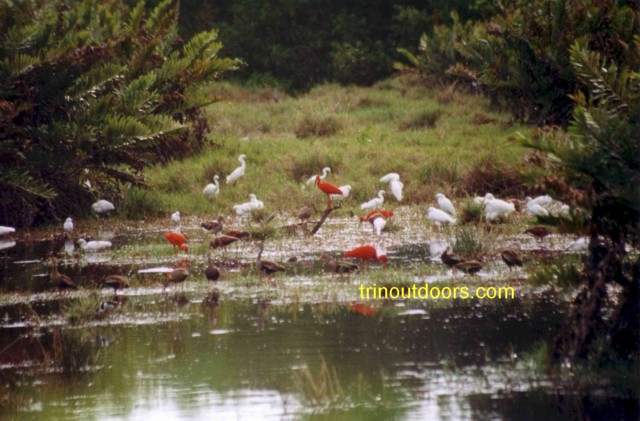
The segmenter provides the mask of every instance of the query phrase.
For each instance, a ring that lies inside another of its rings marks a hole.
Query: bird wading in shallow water
[[[221,231],[222,233],[224,220],[223,215],[219,215],[217,218],[211,221],[206,221],[201,223],[201,227],[205,233],[214,234],[216,237]]]
[[[68,275],[59,272],[57,266],[57,260],[53,257],[50,261],[52,270],[50,276],[51,281],[59,290],[63,291],[71,289],[76,290],[78,289],[76,285]]]
[[[501,257],[504,262],[508,267],[510,272],[512,270],[512,266],[517,266],[522,267],[523,263],[520,257],[516,251],[512,249],[505,249],[500,252]]]
[[[174,249],[174,253],[177,253],[180,249],[188,253],[189,252],[189,248],[187,244],[187,239],[182,233],[174,231],[170,231],[165,233],[165,237],[168,242],[172,245]]]
[[[177,268],[174,268],[172,272],[166,274],[166,281],[164,284],[163,290],[165,290],[169,283],[177,284],[182,283],[186,280],[189,275],[189,271],[186,267],[188,263],[188,259],[178,263]]]
[[[355,248],[344,253],[344,258],[355,258],[359,259],[363,261],[363,270],[369,269],[369,261],[373,260],[384,263],[383,264],[386,269],[387,263],[387,257],[385,253],[373,246],[369,245],[364,245]]]
[[[332,195],[342,195],[342,191],[336,186],[330,183],[321,181],[321,177],[318,175],[316,178],[316,184],[317,188],[327,195],[327,199],[328,199],[326,208],[329,209],[332,203]]]
[[[272,281],[272,274],[278,272],[283,272],[287,269],[282,264],[278,263],[268,260],[263,260],[261,257],[263,252],[264,246],[264,241],[260,241],[258,245],[259,251],[256,261],[258,269],[265,273],[268,281]]]
[[[242,154],[237,158],[241,165],[238,167],[230,174],[226,177],[226,183],[229,184],[234,182],[244,175],[246,167],[246,165],[245,161],[246,155]]]
[[[483,265],[480,261],[476,260],[468,260],[461,262],[454,265],[453,268],[461,271],[467,274],[475,275],[477,273],[482,269]]]
[[[329,254],[323,253],[320,258],[320,259],[324,261],[324,266],[325,270],[342,275],[346,273],[349,279],[351,272],[358,270],[359,266],[354,263],[342,260],[336,260],[332,258]]]
[[[109,275],[104,278],[103,282],[105,286],[109,287],[114,289],[114,292],[117,296],[118,290],[126,289],[130,287],[128,280],[126,277],[118,275]]]
[[[447,246],[447,247],[440,256],[443,263],[447,266],[451,268],[455,266],[455,265],[464,261],[464,259],[458,255],[454,254],[451,246]]]
[[[545,237],[549,235],[551,233],[547,227],[543,226],[534,226],[524,231],[524,233],[533,236],[539,242]]]
[[[113,245],[110,241],[102,240],[93,240],[87,242],[85,239],[81,238],[77,241],[82,251],[89,251],[94,252],[109,248]]]
[[[205,277],[206,277],[208,281],[216,281],[218,280],[220,276],[220,272],[218,268],[214,266],[211,257],[211,252],[209,252],[208,255],[208,265],[206,269],[205,267]]]

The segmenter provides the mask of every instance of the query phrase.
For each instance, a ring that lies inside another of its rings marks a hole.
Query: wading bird
[[[201,227],[205,233],[214,234],[216,237],[221,231],[222,233],[223,227],[224,219],[222,215],[218,215],[214,220],[210,221],[206,221],[201,223]]]
[[[114,292],[117,296],[118,290],[126,289],[130,287],[128,280],[126,277],[118,275],[109,275],[104,278],[103,282],[106,286],[114,289]]]
[[[259,251],[256,261],[257,266],[260,270],[266,274],[268,281],[271,281],[273,273],[280,272],[280,271],[284,272],[286,269],[284,265],[269,260],[265,260],[261,259],[264,247],[264,241],[260,241],[258,245]]]
[[[524,233],[533,236],[538,241],[540,241],[551,233],[547,227],[543,226],[534,226],[524,231]]]
[[[220,276],[220,272],[218,268],[214,266],[211,257],[211,252],[209,252],[208,255],[208,265],[205,269],[205,275],[208,281],[216,281],[218,280]]]
[[[403,190],[404,184],[400,180],[399,174],[395,173],[389,173],[384,176],[380,178],[380,182],[388,182],[390,188],[393,195],[397,201],[401,201],[403,198]]]
[[[381,250],[376,249],[376,247],[369,245],[364,245],[355,248],[344,253],[344,258],[355,258],[359,259],[363,261],[363,269],[365,270],[369,268],[369,260],[374,260],[383,263],[386,269],[387,263],[387,257],[385,252]]]
[[[530,197],[526,197],[526,210],[529,214],[537,216],[548,216],[548,211],[541,205],[534,201]]]
[[[8,234],[13,233],[15,232],[15,228],[7,226],[0,226],[0,235],[4,235]]]
[[[316,177],[316,184],[317,188],[327,195],[327,199],[328,199],[326,208],[329,209],[332,203],[332,195],[342,195],[342,191],[336,186],[330,183],[321,181],[321,178],[318,174]]]
[[[170,273],[166,273],[166,281],[164,284],[163,291],[169,283],[177,284],[182,283],[186,280],[189,275],[189,272],[186,266],[188,264],[188,260],[178,263],[177,267],[173,269]]]
[[[433,207],[429,207],[427,211],[427,219],[431,220],[437,224],[454,224],[457,220],[446,212],[440,209]]]
[[[510,213],[515,211],[515,206],[513,203],[507,202],[503,200],[494,198],[493,194],[487,193],[485,196],[484,204],[485,210],[485,221],[492,221],[497,219],[503,215],[507,215]]]
[[[483,266],[481,262],[477,260],[468,260],[455,264],[453,268],[461,271],[467,274],[473,275],[477,273],[481,270]]]
[[[505,249],[500,252],[501,257],[504,262],[508,267],[510,272],[512,270],[512,266],[517,266],[522,267],[523,263],[520,257],[516,251],[512,249]]]
[[[320,179],[323,180],[326,178],[331,171],[330,167],[324,167],[320,176]],[[308,178],[306,182],[305,183],[306,185],[310,185],[314,184],[318,175],[317,174]]]
[[[110,202],[106,200],[102,199],[99,200],[92,204],[92,210],[98,214],[99,215],[103,214],[107,214],[110,212],[115,210],[115,209],[114,205]]]
[[[226,177],[226,183],[229,184],[234,182],[238,179],[243,176],[245,172],[246,166],[245,160],[246,156],[245,154],[241,154],[238,158],[238,162],[239,161],[241,165],[238,167],[230,174]]]
[[[446,197],[443,193],[438,193],[435,195],[439,208],[455,218],[456,214],[455,209],[451,200]]]
[[[209,199],[213,199],[218,195],[220,191],[219,184],[219,176],[215,175],[213,179],[215,181],[212,183],[210,183],[206,185],[202,192],[205,197]]]
[[[379,207],[384,203],[384,199],[385,191],[383,190],[379,190],[377,197],[370,200],[366,202],[361,204],[361,209],[375,209]]]
[[[447,246],[447,247],[440,256],[443,263],[447,266],[451,268],[460,263],[464,261],[464,259],[458,255],[454,254],[451,246]]]
[[[188,245],[186,244],[188,240],[182,233],[174,231],[170,231],[165,233],[165,237],[168,242],[172,245],[174,249],[174,253],[177,253],[180,249],[188,253],[189,249]]]
[[[52,267],[52,271],[50,275],[50,280],[56,287],[62,291],[70,289],[77,290],[77,286],[68,275],[59,272],[57,266],[57,260],[53,257],[50,261]]]
[[[181,219],[180,213],[178,210],[171,215],[171,221],[176,224],[179,224]]]
[[[102,240],[93,240],[87,242],[85,239],[81,238],[76,241],[80,247],[81,251],[89,251],[96,252],[111,247],[112,243],[110,241]]]
[[[209,247],[214,249],[219,248],[224,248],[233,243],[237,242],[240,239],[237,237],[231,236],[224,234],[217,237],[209,243]]]
[[[341,201],[345,199],[349,196],[351,189],[351,185],[342,185],[344,186],[339,186],[338,189],[343,193],[340,195],[334,194],[330,195],[332,200],[337,200]]]
[[[342,260],[336,260],[332,258],[329,254],[323,253],[320,258],[320,259],[324,261],[324,266],[325,270],[342,275],[346,273],[349,278],[351,272],[357,271],[359,267],[357,264]]]
[[[63,225],[63,229],[65,232],[70,233],[73,231],[74,227],[73,221],[71,217],[68,217],[65,221]]]

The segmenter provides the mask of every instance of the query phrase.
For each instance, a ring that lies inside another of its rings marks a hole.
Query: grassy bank
[[[314,204],[319,210],[326,204],[325,196],[314,187],[300,188],[307,178],[328,166],[333,171],[327,180],[335,185],[352,185],[352,196],[341,212],[359,209],[359,204],[370,199],[387,186],[378,181],[387,172],[398,172],[404,184],[405,204],[434,204],[434,194],[438,191],[457,198],[476,193],[484,194],[494,180],[485,175],[492,172],[498,180],[523,164],[523,157],[529,152],[513,142],[518,132],[525,133],[530,129],[510,122],[508,115],[491,110],[487,100],[481,96],[463,93],[452,87],[428,89],[405,78],[389,80],[368,88],[325,85],[299,97],[290,97],[270,89],[248,89],[221,83],[210,93],[221,100],[208,108],[212,145],[201,154],[190,159],[152,168],[147,173],[150,191],[126,191],[122,211],[128,217],[161,216],[179,210],[185,214],[211,217],[218,213],[230,214],[234,204],[247,201],[249,193],[255,193],[268,210],[294,213],[305,204]],[[247,167],[245,176],[233,185],[224,184],[225,176],[239,165],[236,157],[246,153]],[[221,193],[211,202],[202,195],[202,189],[217,174],[221,178]]]

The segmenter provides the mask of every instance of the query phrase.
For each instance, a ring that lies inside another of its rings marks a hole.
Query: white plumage
[[[15,231],[15,228],[7,226],[0,226],[0,235],[3,235],[16,232]]]
[[[180,213],[178,210],[171,215],[171,221],[177,224],[181,221]]]
[[[246,167],[246,165],[245,161],[246,155],[245,154],[241,154],[238,158],[238,162],[239,161],[241,165],[234,170],[233,172],[226,177],[226,182],[227,184],[232,183],[244,175]]]
[[[334,194],[330,195],[332,200],[342,200],[348,197],[350,193],[351,189],[351,185],[346,185],[338,187],[342,192],[341,195]]]
[[[445,195],[441,193],[437,193],[435,196],[437,200],[439,208],[447,213],[453,217],[457,216],[456,215],[455,209],[452,202]]]
[[[502,215],[507,215],[510,213],[515,211],[515,206],[513,203],[507,202],[503,200],[494,198],[493,194],[487,193],[484,203],[485,209],[485,220],[490,221],[497,219]]]
[[[107,213],[114,210],[115,208],[113,204],[107,200],[101,199],[92,204],[92,207],[93,211],[99,214]]]
[[[253,210],[258,209],[263,209],[264,205],[263,201],[259,200],[258,200],[256,195],[252,193],[252,194],[249,195],[250,199],[250,201],[248,202]]]
[[[576,252],[580,252],[587,251],[588,249],[589,243],[589,239],[586,237],[578,237],[567,247],[567,251]]]
[[[454,224],[456,220],[450,215],[444,211],[440,209],[433,207],[429,207],[427,211],[427,218],[437,223],[442,224]]]
[[[73,231],[74,227],[73,221],[71,217],[68,217],[65,221],[63,225],[63,227],[64,231],[69,233]]]
[[[211,199],[215,198],[219,193],[219,176],[215,175],[213,179],[215,183],[211,183],[207,184],[203,190],[203,194],[206,198]]]
[[[389,173],[380,178],[380,182],[387,183],[391,182],[393,180],[397,180],[397,182],[400,178],[399,174],[395,173]]]
[[[553,199],[548,195],[543,195],[532,199],[531,197],[526,197],[526,201],[528,202],[530,201],[540,206],[545,207],[549,206],[553,203]]]
[[[249,196],[250,200],[241,204],[237,204],[232,207],[238,216],[242,216],[255,210],[264,208],[264,203],[260,200],[258,200],[256,195],[252,193]]]
[[[389,173],[380,178],[380,182],[388,182],[392,193],[394,197],[395,197],[397,201],[401,201],[403,197],[403,190],[404,184],[400,180],[399,174],[395,173]]]
[[[320,179],[323,180],[326,178],[331,171],[330,167],[324,167],[322,171],[322,175],[320,175]],[[312,175],[314,176],[309,177],[307,181],[305,183],[307,186],[312,185],[316,183],[316,175]]]
[[[526,209],[527,213],[538,216],[548,216],[548,212],[543,206],[536,202],[530,197],[527,197],[526,200],[527,201],[526,205]]]
[[[386,219],[381,216],[377,216],[372,222],[372,224],[378,236],[379,235],[380,235],[386,224]]]
[[[361,209],[375,209],[381,206],[384,202],[384,197],[385,191],[381,189],[378,193],[378,197],[372,199],[367,202],[361,204]]]
[[[82,250],[97,251],[107,248],[109,248],[113,245],[110,241],[100,240],[95,240],[87,242],[85,239],[81,238],[77,241],[79,245]]]

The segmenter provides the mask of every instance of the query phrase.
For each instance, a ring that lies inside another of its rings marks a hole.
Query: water
[[[330,224],[316,237],[296,236],[268,243],[263,258],[285,261],[293,254],[298,260],[283,274],[275,274],[273,284],[266,283],[251,267],[256,251],[251,242],[214,257],[219,262],[231,262],[216,285],[204,280],[206,241],[192,232],[191,275],[184,284],[163,289],[163,274],[136,274],[139,269],[167,264],[179,259],[168,253],[153,254],[156,243],[165,248],[160,231],[149,226],[144,234],[123,233],[114,243],[114,250],[95,256],[64,255],[62,244],[50,240],[3,249],[0,307],[0,358],[2,419],[98,419],[102,420],[177,419],[386,419],[419,420],[535,419],[560,420],[616,414],[616,419],[637,419],[637,401],[608,395],[580,395],[566,389],[567,383],[535,369],[529,357],[544,339],[552,336],[567,313],[569,297],[548,287],[533,288],[520,281],[527,273],[509,274],[499,262],[489,263],[477,278],[453,274],[432,258],[430,250],[439,249],[445,235],[436,231],[410,237],[398,231],[383,238],[390,247],[391,266],[386,272],[375,264],[370,272],[342,278],[324,273],[316,261],[319,249],[330,252],[377,239],[366,227],[346,228],[353,221],[338,220],[332,236]],[[430,300],[424,299],[362,300],[357,292],[360,284],[381,285],[385,282],[445,287],[514,285],[517,292],[513,300]],[[81,290],[60,294],[49,284],[46,255],[60,252],[60,270],[74,277]],[[101,288],[100,278],[114,272],[128,275],[133,286],[114,297],[112,290]],[[100,318],[92,314],[98,302],[116,300],[119,307]],[[83,304],[91,316],[73,322],[72,314],[84,312]]]

